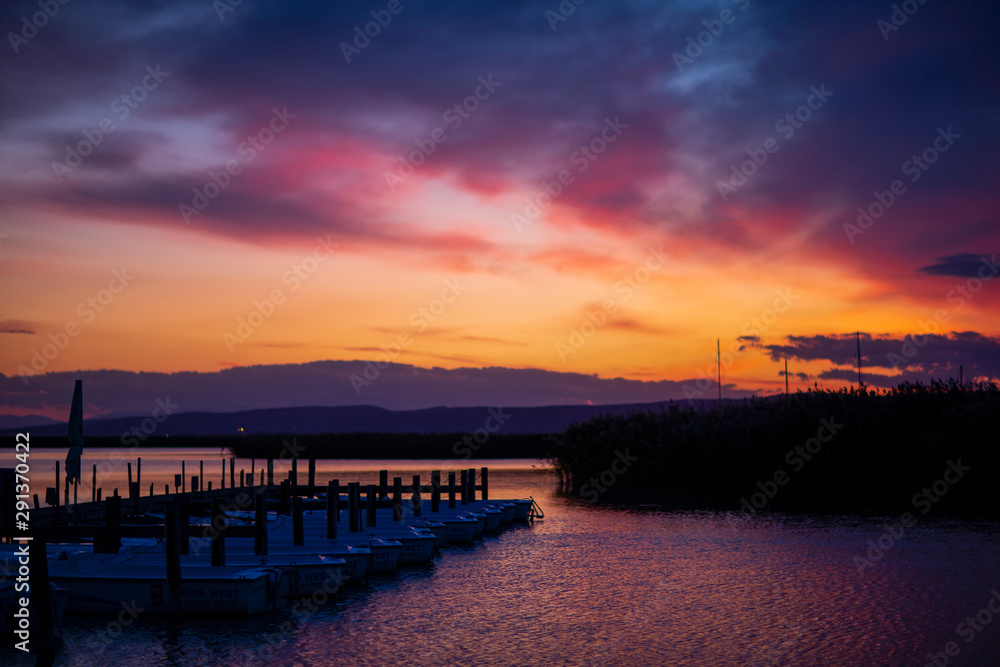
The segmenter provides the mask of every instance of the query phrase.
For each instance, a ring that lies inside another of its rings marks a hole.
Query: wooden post
[[[212,567],[221,567],[225,565],[225,542],[224,533],[226,520],[224,506],[222,502],[212,504],[213,509],[212,516],[211,560]]]
[[[138,515],[139,513],[139,501],[140,491],[139,482],[130,483],[129,494],[132,506],[132,510],[133,514]]]
[[[280,486],[279,508],[278,513],[284,515],[288,515],[290,508],[291,490],[290,485],[288,480],[283,480]]]
[[[182,460],[181,486],[181,492],[184,493],[186,492],[186,462]]]
[[[130,488],[133,480],[132,469],[132,463],[127,461],[127,463],[128,488]]]
[[[97,492],[97,502],[101,502],[102,498],[102,489],[98,489]]]
[[[114,528],[113,515],[114,511],[113,498],[110,497],[104,500],[104,525],[100,532],[101,539],[97,540],[95,537],[94,548],[95,553],[112,553],[111,545],[113,540]]]
[[[292,465],[291,472],[289,476],[289,479],[291,483],[292,495],[298,495],[297,466],[298,457],[292,457]]]
[[[167,594],[166,605],[169,613],[175,614],[179,611],[181,598],[181,569],[180,564],[181,546],[184,540],[181,528],[181,511],[178,500],[180,496],[175,496],[175,502],[165,506],[165,544],[167,587]]]
[[[402,477],[393,477],[393,521],[402,521]]]
[[[274,484],[273,477],[273,458],[267,458],[267,485],[270,486]]]
[[[253,485],[254,479],[256,474],[255,461],[255,456],[251,456],[251,463],[250,474],[248,479],[250,485]],[[263,484],[263,478],[261,483]]]
[[[235,487],[235,458],[230,458],[230,487]],[[241,481],[242,479],[242,470],[241,472]],[[242,486],[242,480],[241,483]]]
[[[376,509],[377,505],[376,500],[376,487],[372,484],[366,485],[366,526],[372,528],[376,527]]]
[[[49,584],[48,561],[46,543],[43,537],[33,536],[28,548],[31,570],[31,594],[30,603],[32,642],[38,660],[37,664],[51,664],[55,652],[53,640],[52,611]]]
[[[34,494],[33,493],[34,508],[37,509],[40,507],[38,493]]]
[[[240,474],[240,487],[244,487],[245,485],[245,471],[241,469]]]
[[[93,463],[92,470],[92,502],[96,502],[97,476],[97,465]]]
[[[348,484],[348,502],[349,524],[349,532],[360,532],[360,527],[358,501],[358,482],[352,482]]]
[[[190,547],[190,497],[185,494],[176,497],[180,511],[179,517],[181,522],[181,534],[180,551],[181,555],[188,555]]]
[[[431,511],[435,513],[439,511],[440,507],[441,494],[440,489],[441,482],[440,475],[440,471],[435,470],[431,474]]]
[[[137,457],[136,483],[139,483],[139,488],[141,488],[141,457]]]
[[[203,487],[205,478],[204,473],[204,464],[203,460],[199,460],[199,479],[201,483]]]
[[[448,471],[448,486],[449,508],[453,510],[456,506],[456,476],[454,471]]]
[[[151,498],[154,494],[154,483],[151,483],[150,486],[150,492],[149,494]]]
[[[413,513],[415,517],[420,517],[422,513],[420,487],[420,475],[413,475],[413,492],[412,497]]]
[[[481,481],[481,496],[482,500],[487,501],[488,499],[488,467],[482,467],[480,475]]]
[[[192,493],[199,491],[199,476],[192,476],[191,481],[191,489]]]
[[[460,493],[461,503],[463,505],[468,505],[468,470],[464,469],[460,471],[461,475]]]
[[[220,488],[225,489],[226,471],[226,462],[224,458],[221,461],[222,468],[221,479],[221,484]]]
[[[213,482],[210,479],[207,483],[207,491],[211,491]]]
[[[468,471],[469,489],[468,497],[470,503],[474,503],[476,496],[476,469],[471,467]]]
[[[267,555],[268,549],[267,510],[267,505],[266,490],[262,493],[255,495],[254,547],[255,551],[255,555]]]
[[[61,488],[60,485],[60,461],[56,459],[55,464],[55,509],[55,522],[58,526],[59,514],[59,505],[60,507],[59,497]]]
[[[330,480],[327,486],[327,502],[326,506],[327,514],[327,529],[326,533],[327,539],[332,540],[337,538],[337,523],[339,516],[339,480]]]
[[[292,497],[293,527],[293,542],[294,546],[304,546],[303,510],[302,505],[302,498],[298,496]]]
[[[311,456],[308,460],[308,490],[307,494],[310,498],[314,497],[316,493],[315,488],[316,459]]]

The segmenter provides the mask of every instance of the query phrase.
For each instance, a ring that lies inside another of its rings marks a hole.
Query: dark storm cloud
[[[991,337],[975,332],[953,332],[949,334],[930,334],[901,337],[861,335],[861,348],[862,368],[890,369],[898,373],[894,376],[884,375],[883,381],[920,380],[945,377],[958,377],[961,366],[966,378],[1000,378],[1000,337]],[[838,366],[849,367],[830,369],[822,372],[819,377],[825,379],[851,380],[857,377],[856,367],[858,350],[856,337],[852,334],[835,335],[789,336],[787,344],[766,345],[765,349],[774,361],[786,358],[808,361],[828,361]]]
[[[936,258],[934,264],[922,267],[919,270],[930,275],[941,276],[952,276],[962,278],[982,277],[995,274],[991,267],[996,265],[996,254],[988,255],[979,255],[968,253],[961,253],[954,255]]]

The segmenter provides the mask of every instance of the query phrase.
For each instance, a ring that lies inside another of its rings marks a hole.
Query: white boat
[[[183,571],[180,592],[179,612],[186,614],[202,614],[248,616],[274,610],[284,605],[290,592],[290,574],[270,567],[248,569],[208,568],[190,568]],[[119,566],[111,570],[80,571],[74,572],[56,570],[50,574],[53,583],[70,590],[67,611],[71,613],[120,613],[126,604],[141,613],[160,614],[169,613],[169,593],[165,566],[161,568],[146,567],[132,568]]]

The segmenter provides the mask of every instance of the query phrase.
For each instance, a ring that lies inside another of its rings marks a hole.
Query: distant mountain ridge
[[[583,421],[600,414],[619,414],[674,405],[686,409],[688,401],[663,402],[604,405],[569,405],[503,408],[493,407],[441,407],[402,411],[395,411],[373,406],[306,407],[258,409],[231,413],[189,412],[168,415],[158,422],[151,417],[126,417],[89,419],[84,421],[84,436],[120,436],[136,429],[149,435],[234,435],[238,433],[296,433],[303,434],[365,432],[406,433],[470,433],[483,427],[502,433],[557,433],[574,422]],[[57,436],[66,434],[66,423],[47,421],[36,425],[24,424],[0,428],[0,434],[9,435],[17,431],[27,431],[36,436]],[[716,400],[695,400],[690,404],[698,408],[716,404]]]

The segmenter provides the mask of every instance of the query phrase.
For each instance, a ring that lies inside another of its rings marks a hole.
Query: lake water
[[[537,460],[471,462],[490,466],[490,495],[494,498],[535,497],[546,517],[529,527],[513,528],[474,545],[446,549],[428,566],[406,569],[348,590],[343,598],[299,617],[287,612],[248,619],[166,619],[140,617],[115,638],[108,634],[109,618],[66,617],[58,664],[73,665],[438,665],[926,665],[936,653],[938,665],[1000,665],[1000,616],[987,607],[1000,605],[1000,523],[935,520],[931,512],[888,544],[882,519],[778,517],[750,519],[715,513],[678,513],[599,508],[556,494],[554,479]],[[375,482],[380,467],[402,476],[459,468],[459,462],[321,461],[319,480]],[[171,479],[178,461],[173,453],[157,464],[155,451],[143,454],[143,477]],[[861,572],[858,561],[881,536],[888,550]],[[5,650],[0,661],[32,664]],[[44,465],[41,450],[32,462]]]

